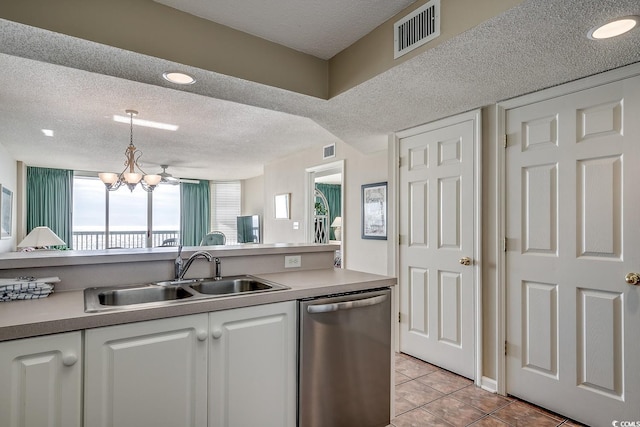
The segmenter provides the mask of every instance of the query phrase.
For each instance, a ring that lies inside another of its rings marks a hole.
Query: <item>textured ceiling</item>
[[[198,83],[176,91],[159,77],[175,63],[0,20],[0,143],[16,158],[32,165],[92,170],[119,170],[128,138],[128,126],[112,122],[111,116],[130,108],[140,111],[140,118],[178,124],[180,128],[176,133],[135,127],[134,142],[144,152],[143,161],[151,171],[154,164],[168,164],[174,176],[215,179],[242,179],[261,174],[264,163],[295,152],[341,140],[366,153],[385,148],[390,133],[513,97],[640,61],[640,29],[614,39],[596,42],[585,37],[589,29],[612,18],[632,14],[640,15],[640,3],[636,0],[525,0],[522,4],[338,96],[327,101],[199,69],[180,66],[197,77]],[[53,128],[56,132],[54,139],[42,136],[40,128]]]
[[[238,0],[231,2],[213,2],[209,0],[153,0],[157,2],[199,17],[204,18],[323,59],[329,59],[414,2],[415,0],[290,0],[267,1],[259,0]]]
[[[3,71],[0,75],[0,127],[2,131],[0,142],[18,159],[32,166],[47,166],[79,170],[120,172],[123,168],[124,152],[130,137],[129,125],[112,121],[114,114],[125,115],[126,108],[139,111],[137,118],[180,125],[176,132],[133,126],[134,145],[143,152],[141,163],[145,172],[161,172],[160,164],[170,165],[169,171],[176,176],[194,178],[241,179],[262,174],[262,165],[285,155],[312,147],[337,142],[337,138],[309,118],[276,111],[164,88],[156,86],[26,59],[0,54],[0,62]],[[41,132],[42,128],[55,130],[54,138],[45,137]]]

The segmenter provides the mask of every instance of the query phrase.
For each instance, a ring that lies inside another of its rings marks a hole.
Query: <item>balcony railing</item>
[[[110,231],[107,245],[105,245],[105,235],[104,231],[73,231],[73,249],[78,250],[95,250],[111,248],[142,248],[146,247],[146,242],[147,230],[135,230],[133,231]],[[174,239],[178,243],[180,239],[180,232],[175,230],[152,231],[152,247],[162,246],[168,239]]]

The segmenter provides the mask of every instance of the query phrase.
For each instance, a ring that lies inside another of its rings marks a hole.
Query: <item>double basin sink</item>
[[[243,295],[288,289],[290,289],[286,286],[253,277],[248,275],[219,278],[191,279],[158,282],[150,284],[121,287],[97,287],[84,289],[85,312],[97,312],[168,305],[178,302],[194,301],[219,297]]]

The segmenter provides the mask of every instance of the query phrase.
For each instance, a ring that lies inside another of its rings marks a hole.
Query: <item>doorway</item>
[[[342,268],[344,264],[345,229],[346,219],[344,215],[344,160],[312,167],[306,169],[307,179],[306,202],[306,240],[310,243],[328,243],[340,245],[340,249],[336,252],[334,259],[334,267]]]
[[[640,230],[637,213],[640,209],[640,194],[635,167],[640,161],[638,145],[640,106],[640,76],[577,90],[572,86],[546,91],[544,98],[505,107],[505,132],[508,136],[505,152],[506,177],[505,280],[506,306],[506,392],[590,425],[611,425],[614,420],[640,420],[640,375],[640,345],[636,335],[640,322],[640,289],[628,276],[640,270]]]
[[[481,341],[479,266],[478,258],[480,243],[479,225],[480,214],[479,210],[480,180],[478,157],[481,135],[480,109],[398,133],[400,160],[400,200],[399,204],[400,226],[400,269],[399,273],[400,303],[400,351],[464,376],[480,381],[480,353],[477,349]]]

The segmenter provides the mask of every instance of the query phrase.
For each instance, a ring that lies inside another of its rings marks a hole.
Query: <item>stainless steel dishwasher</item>
[[[300,342],[298,398],[298,427],[384,427],[390,423],[391,362],[391,296],[389,288],[379,290],[337,295],[299,301],[299,338]]]

